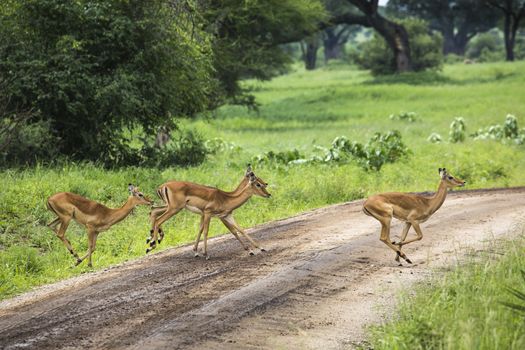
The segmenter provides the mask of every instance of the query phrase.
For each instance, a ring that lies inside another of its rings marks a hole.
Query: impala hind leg
[[[202,233],[203,233],[204,252],[203,254],[205,257],[207,261],[209,258],[207,251],[207,240],[209,228],[210,221],[211,219],[211,215],[207,214],[204,214],[203,219],[202,227],[203,227]]]
[[[153,234],[150,243],[149,242],[150,247],[146,249],[146,253],[148,253],[153,250],[156,246],[158,238],[158,233],[162,231],[160,227],[161,227],[162,224],[173,216],[177,214],[184,207],[179,207],[181,208],[169,208],[156,219],[153,225]]]
[[[77,259],[77,264],[79,260],[79,258],[78,254],[74,251],[70,242],[65,236],[65,233],[67,229],[70,222],[71,218],[59,218],[60,223],[60,228],[55,233],[57,236],[63,243],[71,254]],[[56,227],[59,223],[55,223],[54,226]],[[53,221],[53,222],[49,224],[52,224],[56,221]]]
[[[380,240],[393,250],[396,252],[396,261],[399,261],[398,258],[399,257],[403,258],[406,262],[411,264],[412,263],[403,252],[391,243],[390,238],[390,228],[391,218],[386,219],[380,220],[382,226]]]
[[[150,216],[151,227],[148,238],[146,239],[146,243],[149,244],[153,237],[154,228],[154,224],[158,217],[159,217],[163,214],[168,210],[168,208],[165,204],[165,206],[155,207],[151,209]],[[164,237],[164,233],[165,232],[160,229],[159,230],[159,238],[158,243],[160,244]]]

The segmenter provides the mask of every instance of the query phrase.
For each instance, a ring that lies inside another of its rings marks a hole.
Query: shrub
[[[465,132],[466,128],[464,120],[462,117],[458,117],[454,119],[454,120],[450,125],[449,137],[449,141],[453,143],[456,143],[463,142],[465,138]]]
[[[442,138],[440,134],[434,132],[427,138],[427,142],[428,141],[432,143],[438,143],[442,142]]]
[[[438,33],[429,31],[427,23],[419,19],[411,18],[400,21],[407,31],[410,43],[412,62],[412,67],[414,71],[421,71],[429,69],[440,69],[444,58],[441,51],[442,43],[442,36]],[[388,46],[383,38],[374,32],[374,37],[369,41],[362,44],[360,53],[354,59],[359,66],[365,69],[370,69],[374,75],[391,74],[396,72],[395,58],[391,50]]]
[[[6,133],[0,133],[0,155],[1,163],[5,165],[17,165],[33,163],[40,159],[53,159],[58,153],[60,142],[60,138],[53,133],[50,121],[41,121],[31,122],[25,121],[13,128],[7,126],[13,121],[8,118],[4,118],[0,127]]]
[[[501,141],[511,140],[517,144],[525,144],[525,128],[519,129],[517,118],[514,115],[508,114],[503,125],[496,124],[485,128],[481,128],[471,135],[475,140],[482,140],[491,139]]]
[[[402,112],[398,114],[391,114],[388,119],[395,120],[410,122],[414,122],[416,121],[418,117],[417,113],[413,112]]]
[[[253,158],[253,161],[257,163],[264,163],[269,164],[273,163],[284,164],[288,164],[294,161],[304,159],[304,155],[300,153],[297,149],[292,150],[284,151],[279,152],[269,151],[262,154],[258,155]]]
[[[491,54],[499,52],[499,56],[503,56],[503,40],[499,36],[498,31],[494,32],[489,32],[478,34],[474,39],[470,41],[467,47],[466,56],[473,59],[478,59],[483,62],[482,55],[488,56]]]
[[[205,145],[204,139],[197,133],[190,130],[186,131],[179,131],[179,137],[167,143],[165,147],[159,148],[149,145],[145,146],[141,151],[139,158],[136,162],[142,165],[161,167],[161,168],[175,166],[193,166],[203,163],[209,152]]]

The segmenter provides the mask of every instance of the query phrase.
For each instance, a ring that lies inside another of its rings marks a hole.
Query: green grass
[[[443,349],[466,350],[525,349],[525,313],[520,313],[501,303],[524,304],[518,298],[509,293],[508,288],[513,287],[525,293],[525,285],[521,270],[525,270],[525,239],[522,234],[515,242],[501,242],[487,246],[486,252],[473,258],[464,265],[460,265],[435,277],[413,289],[410,294],[400,297],[395,319],[381,326],[372,328],[370,334],[371,347],[377,350],[384,349],[392,350]]]
[[[182,123],[182,127],[194,129],[208,139],[219,137],[240,146],[240,150],[227,151],[211,157],[199,167],[166,169],[130,168],[108,171],[91,164],[71,164],[4,170],[0,172],[2,188],[0,195],[0,299],[20,293],[34,286],[77,275],[89,269],[84,265],[71,269],[74,261],[63,245],[44,224],[54,218],[45,208],[45,199],[57,191],[75,192],[113,207],[119,206],[126,200],[128,182],[138,185],[148,195],[156,199],[155,190],[158,185],[172,179],[192,181],[232,190],[242,178],[246,165],[256,155],[271,150],[278,151],[296,149],[309,156],[316,145],[328,146],[337,135],[364,143],[377,131],[399,130],[412,154],[400,161],[385,165],[380,172],[366,172],[355,163],[291,166],[255,165],[257,175],[270,183],[272,199],[254,198],[234,213],[239,224],[247,227],[330,204],[361,198],[380,191],[418,191],[435,190],[438,180],[437,167],[446,167],[452,174],[468,181],[468,188],[519,186],[525,184],[525,147],[491,141],[475,141],[469,138],[462,144],[431,144],[426,139],[433,132],[439,132],[447,140],[449,125],[454,117],[461,116],[465,118],[468,133],[489,125],[503,122],[507,113],[516,114],[521,127],[525,126],[525,92],[522,85],[525,80],[525,62],[446,66],[442,73],[421,73],[374,79],[367,72],[341,67],[311,72],[299,71],[264,83],[247,81],[261,104],[260,112],[250,112],[243,108],[228,106],[221,108],[213,119],[204,118]],[[96,269],[143,256],[146,248],[145,242],[149,229],[147,208],[141,207],[130,217],[99,236],[93,260]],[[166,236],[159,250],[189,242],[198,230],[199,218],[194,214],[182,212],[165,224]],[[84,228],[72,223],[67,233],[75,249],[82,253],[88,248]],[[401,112],[417,112],[418,120],[413,123],[391,120],[388,115]],[[220,223],[212,221],[211,235],[227,232]]]

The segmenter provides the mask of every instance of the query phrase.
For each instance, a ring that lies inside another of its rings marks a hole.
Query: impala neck
[[[239,192],[241,191],[245,188],[248,183],[248,179],[245,175],[237,187],[232,191],[227,193],[234,195],[235,194],[241,193]]]
[[[226,194],[228,198],[228,206],[230,210],[234,210],[238,208],[248,201],[251,197],[253,195],[253,191],[249,183],[248,182],[242,189],[238,189],[232,192]]]
[[[113,225],[121,221],[127,217],[130,213],[132,209],[136,206],[132,201],[133,197],[131,195],[127,200],[123,206],[117,209],[110,209],[110,215],[107,216],[107,224]]]
[[[431,197],[430,205],[430,209],[431,213],[433,213],[439,209],[442,205],[447,195],[447,187],[445,182],[441,180],[437,191],[433,197]]]

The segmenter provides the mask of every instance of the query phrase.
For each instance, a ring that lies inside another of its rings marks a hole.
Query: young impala
[[[202,233],[204,242],[204,255],[208,260],[207,247],[207,239],[210,221],[212,217],[218,217],[241,244],[245,250],[249,250],[252,256],[254,252],[240,239],[239,235],[243,236],[251,243],[252,247],[258,248],[262,251],[265,251],[237,225],[231,213],[244,204],[254,195],[268,198],[272,195],[265,190],[268,184],[254,174],[249,167],[240,185],[233,192],[226,192],[219,189],[189,182],[177,181],[168,182],[160,186],[157,192],[166,205],[152,210],[150,217],[152,224],[151,236],[148,240],[150,247],[146,250],[146,254],[156,247],[156,243],[161,241],[164,234],[161,228],[162,224],[184,208],[201,216],[200,228],[193,249],[198,257],[198,244]],[[158,233],[160,237],[156,238]]]
[[[47,203],[48,209],[58,216],[57,218],[48,224],[48,225],[62,241],[69,251],[77,260],[75,265],[79,265],[84,259],[88,258],[88,266],[92,266],[91,256],[96,246],[96,241],[99,233],[108,229],[115,224],[126,218],[134,207],[142,204],[150,206],[153,202],[142,194],[138,189],[131,184],[129,184],[130,195],[122,207],[117,209],[111,209],[103,205],[73,193],[65,192],[57,193],[48,198]],[[86,255],[81,258],[74,251],[70,243],[64,235],[72,218],[86,228],[88,235],[88,250]]]
[[[466,182],[456,178],[448,174],[445,168],[439,168],[439,174],[441,178],[437,192],[431,197],[421,195],[406,193],[384,193],[375,195],[368,198],[363,205],[363,210],[365,214],[373,217],[379,221],[382,226],[380,240],[396,252],[396,256],[395,260],[399,262],[399,257],[403,258],[407,263],[412,263],[401,250],[402,246],[422,239],[423,235],[419,225],[429,219],[431,215],[437,211],[443,203],[446,197],[448,189],[458,186],[464,186]],[[396,243],[390,241],[390,228],[392,217],[405,222],[400,241]],[[417,236],[406,241],[407,234],[412,225]]]

